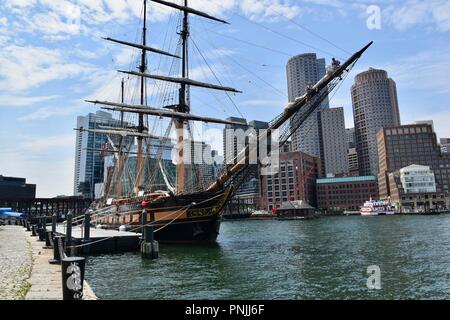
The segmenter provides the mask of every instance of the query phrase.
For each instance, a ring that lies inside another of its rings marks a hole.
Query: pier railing
[[[92,201],[91,199],[82,197],[74,196],[76,197],[39,198],[31,199],[16,198],[8,199],[0,198],[0,207],[4,207],[11,208],[13,211],[26,214],[29,218],[45,216],[50,217],[55,213],[60,218],[65,215],[70,211],[76,217],[83,215],[85,211],[90,205]]]

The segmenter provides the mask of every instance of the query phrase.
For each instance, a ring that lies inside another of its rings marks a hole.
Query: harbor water
[[[328,217],[306,221],[223,221],[217,245],[198,246],[160,245],[161,259],[153,261],[142,260],[139,253],[94,256],[87,259],[86,278],[99,299],[450,299],[450,215],[436,216]],[[368,289],[367,284],[369,276],[366,269],[370,266],[380,267],[381,289]]]

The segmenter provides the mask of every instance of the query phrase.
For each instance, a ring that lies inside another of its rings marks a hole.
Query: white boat
[[[374,200],[370,199],[370,200],[365,202],[363,206],[360,209],[360,214],[364,216],[368,216],[389,215],[393,215],[396,213],[395,209],[389,202],[382,200]]]

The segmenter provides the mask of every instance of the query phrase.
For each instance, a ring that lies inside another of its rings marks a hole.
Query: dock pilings
[[[57,216],[58,215],[54,214],[52,216],[52,232],[55,233],[56,231],[57,220]]]
[[[40,217],[38,221],[38,231],[39,241],[45,241],[46,222],[46,217]]]
[[[142,212],[142,219],[141,217],[142,225],[142,233],[141,254],[142,258],[147,259],[159,259],[159,243],[154,240],[154,230],[153,226],[149,224],[147,217],[147,211],[144,209]],[[150,219],[152,223],[154,219]]]

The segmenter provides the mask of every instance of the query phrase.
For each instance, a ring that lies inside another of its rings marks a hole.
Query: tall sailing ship
[[[90,208],[94,222],[110,228],[125,226],[129,230],[139,230],[144,220],[154,227],[156,241],[172,243],[192,243],[215,242],[219,232],[222,211],[246,176],[250,160],[258,155],[258,147],[248,144],[241,150],[239,159],[225,169],[216,180],[207,185],[195,183],[195,175],[189,174],[188,170],[194,170],[194,166],[185,164],[186,144],[192,141],[190,134],[191,122],[196,121],[226,125],[241,125],[232,121],[195,115],[191,113],[190,96],[190,88],[194,87],[231,93],[241,93],[234,88],[194,80],[189,77],[189,41],[190,33],[189,16],[193,15],[220,23],[228,22],[190,7],[187,0],[181,5],[162,0],[143,0],[143,16],[142,43],[136,43],[110,38],[104,39],[113,43],[139,49],[141,53],[139,71],[119,71],[139,80],[139,104],[125,103],[123,96],[121,102],[91,100],[87,101],[107,110],[120,114],[120,127],[79,128],[78,130],[108,135],[109,142],[101,152],[113,154],[113,170],[109,171],[104,186],[104,196],[94,202]],[[276,129],[279,133],[279,149],[295,131],[345,77],[372,43],[372,41],[342,64],[333,58],[333,64],[321,80],[308,88],[306,93],[288,105],[280,115],[270,122],[268,130],[258,136],[258,142],[268,141]],[[173,53],[150,47],[147,43],[147,9],[148,1],[154,2],[180,12],[179,41],[177,51]],[[175,104],[159,108],[147,105],[147,79],[176,85],[178,98]],[[149,53],[164,56],[179,62],[180,68],[178,76],[167,76],[148,72],[147,57]],[[176,143],[175,149],[177,156],[175,186],[172,185],[162,161],[163,150],[173,139]],[[133,188],[126,190],[123,185],[127,162],[132,158],[136,159]],[[169,122],[164,136],[158,136],[152,132],[149,120],[150,116],[158,120],[164,118]],[[165,184],[165,190],[155,190],[151,176],[157,175],[162,178]],[[129,114],[136,116],[137,125],[133,126],[123,120]],[[130,148],[130,138],[136,147],[133,152]],[[175,129],[175,139],[170,136],[171,129]],[[149,165],[149,156],[153,160]],[[192,188],[193,180],[196,187]]]

